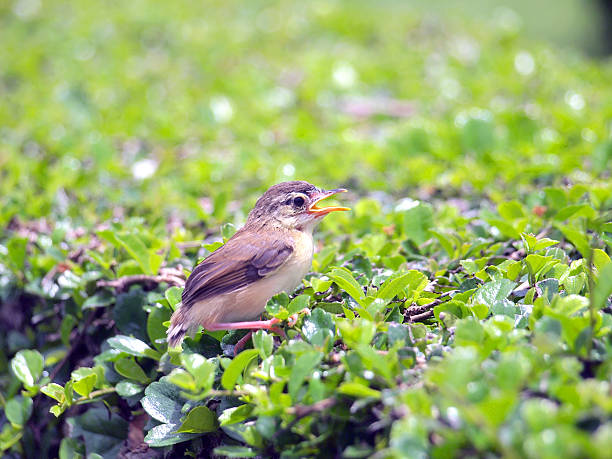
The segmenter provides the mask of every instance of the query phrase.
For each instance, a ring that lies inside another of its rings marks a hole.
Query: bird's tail
[[[192,328],[186,309],[180,305],[173,314],[171,318],[171,324],[167,331],[167,340],[169,347],[175,347],[181,344],[187,332]]]

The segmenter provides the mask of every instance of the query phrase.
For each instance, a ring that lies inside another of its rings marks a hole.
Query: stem
[[[89,396],[83,396],[78,399],[73,403],[77,404],[81,404],[87,402],[91,402],[96,397],[107,395],[111,393],[115,393],[117,388],[113,387],[107,387],[109,388],[105,388],[94,391],[89,394]]]
[[[131,275],[112,280],[100,280],[96,283],[98,287],[107,287],[114,288],[118,291],[127,291],[130,286],[134,284],[145,284],[150,283],[155,284],[166,283],[175,286],[183,286],[186,281],[174,273],[164,273],[159,275]]]
[[[593,262],[594,252],[593,247],[590,247],[589,255],[587,263],[587,267],[588,271],[587,275],[589,288],[589,312],[590,338],[587,343],[587,352],[586,356],[588,359],[593,347],[594,334],[594,330],[596,322],[595,307],[593,293],[595,286],[593,268]]]
[[[244,396],[249,395],[249,393],[245,391],[236,390],[218,390],[212,389],[207,392],[207,395],[214,396]]]

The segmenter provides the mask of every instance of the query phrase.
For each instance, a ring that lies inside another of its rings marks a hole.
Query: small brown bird
[[[313,229],[329,212],[350,210],[345,207],[318,207],[318,203],[325,198],[347,190],[339,189],[324,191],[305,181],[292,181],[277,184],[268,189],[258,200],[248,216],[246,224],[225,244],[202,261],[193,271],[187,280],[182,297],[182,304],[171,317],[171,324],[167,332],[167,341],[173,348],[181,343],[186,333],[194,334],[200,324],[208,331],[236,329],[269,329],[279,322],[276,318],[266,321],[256,320],[263,312],[268,300],[274,295],[283,291],[290,292],[298,286],[306,273],[310,270],[313,254]],[[241,340],[242,345],[247,341]]]

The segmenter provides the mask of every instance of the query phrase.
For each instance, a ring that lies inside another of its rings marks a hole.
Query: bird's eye
[[[293,199],[293,205],[296,207],[301,207],[303,206],[305,201],[303,197],[298,196]]]

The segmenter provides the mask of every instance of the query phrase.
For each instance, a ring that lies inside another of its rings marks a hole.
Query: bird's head
[[[319,207],[318,203],[324,199],[341,192],[347,192],[343,189],[323,190],[305,181],[291,181],[277,184],[268,189],[258,200],[249,215],[247,225],[259,225],[269,223],[289,229],[310,230],[328,214],[332,212],[350,210],[349,208],[336,206]]]

